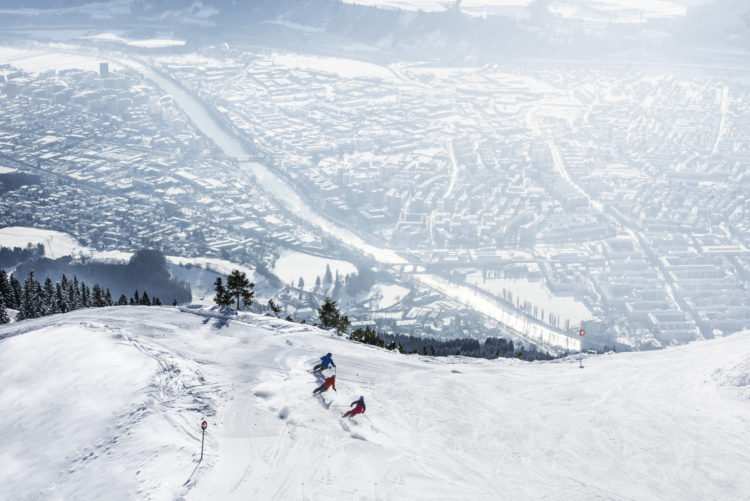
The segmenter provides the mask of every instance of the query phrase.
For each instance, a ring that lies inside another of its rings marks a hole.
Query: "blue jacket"
[[[320,359],[321,361],[321,367],[324,369],[328,368],[329,364],[333,366],[333,367],[337,367],[336,366],[331,357],[327,355],[325,355]]]

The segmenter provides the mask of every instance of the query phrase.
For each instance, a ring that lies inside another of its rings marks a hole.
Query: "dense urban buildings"
[[[240,165],[250,159],[269,167],[323,214],[378,246],[398,251],[413,267],[388,269],[391,279],[410,289],[414,307],[376,313],[352,300],[353,315],[391,332],[425,329],[431,335],[486,335],[499,325],[465,313],[465,305],[437,297],[421,312],[417,298],[432,294],[413,278],[423,272],[445,277],[547,329],[573,336],[583,326],[595,345],[663,345],[719,335],[750,326],[748,227],[750,223],[747,85],[717,73],[659,70],[623,65],[550,65],[542,69],[518,64],[452,67],[406,62],[385,66],[273,51],[220,47],[189,54],[151,56],[146,63],[203,101],[215,118],[242,141],[251,158],[229,158],[203,136],[170,98],[133,70],[111,71],[104,62],[98,73],[73,70],[32,75],[6,65],[0,121],[0,151],[6,188],[1,204],[0,224],[37,226],[67,231],[98,249],[155,246],[173,254],[217,256],[271,268],[281,246],[312,252],[333,252],[336,244],[280,206]],[[14,182],[13,172],[33,175],[33,182]],[[299,299],[292,283],[283,296]]]

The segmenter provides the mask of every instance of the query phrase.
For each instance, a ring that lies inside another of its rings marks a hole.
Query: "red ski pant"
[[[364,412],[361,406],[356,406],[355,408],[351,410],[346,412],[343,417],[350,417]]]

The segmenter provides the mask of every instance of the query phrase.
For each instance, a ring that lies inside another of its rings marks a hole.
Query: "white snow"
[[[555,296],[542,281],[533,282],[526,279],[482,278],[482,272],[478,271],[467,275],[466,282],[501,298],[503,289],[513,294],[513,304],[518,298],[521,303],[528,301],[532,305],[544,310],[545,314],[554,313],[564,325],[566,319],[570,321],[570,325],[579,325],[581,321],[593,319],[593,315],[584,304],[571,297]]]
[[[147,48],[160,48],[180,46],[185,45],[186,41],[182,40],[176,40],[167,38],[137,39],[136,40],[123,37],[114,33],[106,32],[82,37],[80,38],[107,42],[120,43],[136,47]]]
[[[88,253],[88,249],[80,245],[73,237],[66,233],[56,231],[39,229],[24,227],[6,227],[0,229],[0,246],[5,247],[18,247],[25,248],[28,243],[34,245],[41,243],[44,245],[46,257],[53,259],[69,255],[77,255],[82,252]]]
[[[454,6],[456,2],[448,2],[441,0],[343,0],[345,4],[348,3],[385,8],[395,8],[414,11],[434,12],[445,11]],[[511,7],[528,6],[533,0],[464,0],[459,3],[461,11],[468,14],[475,14],[482,11],[491,11],[494,9],[505,7]]]
[[[71,53],[55,52],[45,49],[30,49],[5,46],[0,46],[0,65],[9,64],[30,73],[40,73],[51,70],[79,69],[98,72],[100,62],[108,62],[110,71],[116,70],[117,66],[111,60],[79,55]]]
[[[333,279],[338,271],[342,277],[352,273],[357,273],[357,269],[353,264],[346,261],[317,256],[288,249],[281,249],[279,258],[276,262],[272,272],[281,279],[284,283],[291,283],[296,287],[301,276],[304,280],[306,290],[313,290],[316,279],[319,275],[321,282],[325,276],[326,266],[330,267]]]
[[[548,10],[565,18],[572,18],[590,21],[643,22],[650,18],[669,18],[685,15],[688,7],[709,3],[711,0],[572,0],[557,0],[550,3]],[[459,7],[462,13],[470,16],[503,15],[513,17],[530,17],[531,13],[527,8],[533,0],[461,0]],[[440,12],[451,9],[459,2],[440,0],[342,0],[347,3],[378,7],[388,9],[401,9],[409,11]]]
[[[167,261],[174,264],[182,264],[184,265],[189,264],[196,265],[207,268],[222,274],[227,275],[236,269],[245,273],[249,276],[253,276],[254,270],[251,268],[236,264],[230,261],[216,258],[187,258],[172,256],[168,256]]]
[[[743,499],[750,490],[750,442],[748,384],[750,380],[750,332],[658,351],[585,357],[583,370],[575,359],[528,363],[514,359],[482,360],[404,355],[348,341],[317,328],[244,313],[229,320],[207,310],[144,307],[90,309],[0,327],[0,403],[3,413],[0,484],[7,499],[49,498],[146,499],[494,499]],[[317,398],[310,394],[318,383],[308,369],[329,350],[337,365],[337,389]],[[366,397],[367,414],[347,421],[339,417],[360,394]],[[201,420],[208,420],[205,457],[199,464]]]
[[[370,292],[370,296],[372,299],[372,308],[380,310],[393,306],[403,299],[411,290],[407,288],[396,284],[375,284]]]
[[[361,77],[387,79],[394,79],[395,77],[388,68],[376,64],[350,59],[316,56],[311,56],[293,53],[273,53],[273,60],[275,65],[285,66],[293,68],[303,68],[335,74],[344,78],[356,78]]]
[[[662,0],[597,0],[593,2],[586,0],[558,0],[549,6],[550,11],[563,17],[591,21],[602,21],[632,23],[639,23],[644,22],[651,18],[669,18],[682,16],[686,14],[688,6],[702,2],[679,0],[672,1]]]
[[[2,479],[3,490],[7,499],[56,498],[75,498],[84,485],[87,496],[109,498],[110,489],[122,495],[133,489],[134,483],[120,472],[122,458],[117,453],[121,442],[134,443],[133,437],[125,437],[130,413],[137,412],[132,403],[148,405],[144,390],[158,368],[157,362],[122,339],[113,339],[115,331],[84,323],[55,324],[53,320],[26,334],[3,340],[0,346],[0,379],[3,383],[0,393],[0,406],[3,410],[3,446],[0,450],[0,459],[3,465]]]

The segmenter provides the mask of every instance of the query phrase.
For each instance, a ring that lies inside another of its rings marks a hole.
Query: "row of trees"
[[[14,266],[18,263],[30,259],[43,257],[45,252],[43,244],[32,245],[30,242],[25,248],[17,247],[12,248],[6,247],[0,247],[0,268],[10,267]]]
[[[444,340],[429,338],[421,338],[405,335],[378,334],[373,327],[367,326],[354,330],[349,337],[350,340],[398,351],[405,354],[419,354],[427,356],[438,356],[461,355],[470,357],[491,359],[500,357],[511,358],[518,358],[526,360],[548,360],[554,358],[532,346],[528,348],[516,347],[512,340],[491,337],[486,339],[481,344],[477,339],[463,338]],[[335,301],[328,298],[318,310],[318,316],[323,326],[336,329],[340,333],[345,333],[350,325],[350,321],[346,315],[340,313]]]
[[[150,298],[147,292],[139,294],[137,290],[129,300],[123,293],[117,301],[113,300],[110,290],[104,289],[97,284],[91,288],[83,282],[79,282],[76,276],[71,280],[63,274],[61,282],[54,282],[48,276],[42,284],[34,278],[34,272],[30,271],[22,286],[13,274],[10,278],[4,270],[0,270],[0,323],[7,323],[10,319],[6,308],[18,310],[16,320],[23,320],[72,311],[83,308],[122,305],[162,305],[158,297]]]
[[[311,292],[318,293],[329,293],[332,298],[340,297],[344,292],[349,296],[354,297],[361,292],[369,290],[375,282],[374,273],[366,267],[360,268],[357,272],[348,274],[344,276],[340,275],[338,269],[334,279],[329,265],[326,265],[326,271],[322,282],[320,275],[316,276],[315,286]],[[303,277],[299,277],[296,288],[300,290],[300,299],[302,298],[305,282]]]
[[[497,338],[488,338],[482,343],[475,339],[462,338],[464,339],[441,340],[400,335],[378,334],[370,325],[363,328],[358,328],[351,333],[349,339],[399,352],[435,356],[460,355],[479,358],[515,357],[527,360],[545,360],[553,358],[532,346],[526,349],[517,349],[512,340]],[[226,287],[221,277],[216,277],[214,302],[221,307],[236,305],[238,312],[241,306],[251,306],[254,295],[254,284],[249,281],[244,273],[234,269],[226,278]],[[326,328],[334,329],[341,335],[347,332],[351,323],[347,315],[340,312],[337,303],[329,297],[316,309],[320,325]],[[282,309],[269,299],[269,307],[277,316]],[[292,321],[291,316],[286,319]]]
[[[222,308],[234,306],[238,311],[243,307],[251,306],[254,296],[254,283],[250,282],[245,273],[235,269],[226,278],[226,286],[223,277],[216,277],[214,284],[215,295],[213,303]],[[335,329],[340,334],[346,333],[350,325],[348,316],[340,312],[336,302],[327,297],[317,311],[318,317],[323,327]],[[269,298],[268,304],[269,308],[277,317],[282,308]],[[287,320],[292,321],[291,317],[287,316]]]
[[[490,337],[481,342],[475,339],[461,338],[442,340],[431,338],[420,338],[404,335],[378,334],[370,325],[363,328],[358,328],[352,332],[349,339],[363,343],[398,351],[405,354],[419,354],[427,356],[441,356],[460,355],[469,357],[490,359],[502,357],[507,358],[519,358],[525,360],[549,360],[553,358],[545,352],[539,350],[532,346],[528,348],[516,347],[512,340]]]

